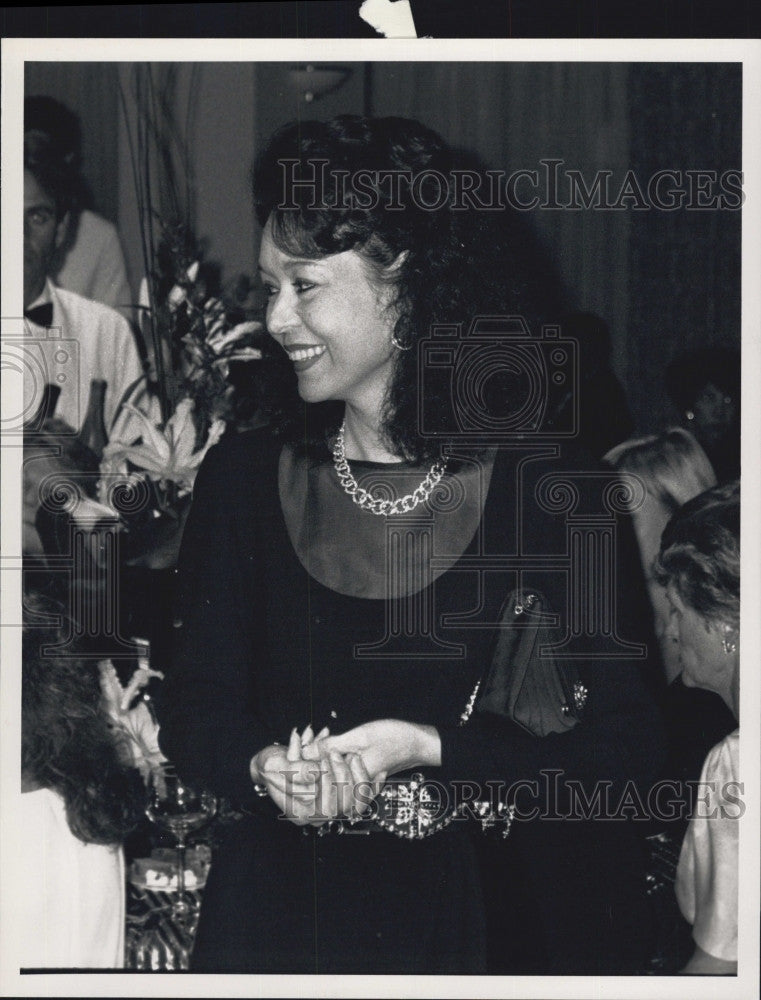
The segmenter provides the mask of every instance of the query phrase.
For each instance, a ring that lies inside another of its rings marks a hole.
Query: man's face
[[[57,220],[55,200],[42,189],[33,175],[29,170],[25,170],[24,177],[24,308],[28,307],[41,293],[55,251],[62,241],[65,233],[67,217]]]

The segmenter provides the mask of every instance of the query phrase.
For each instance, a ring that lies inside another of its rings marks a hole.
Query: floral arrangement
[[[133,93],[121,95],[131,155],[145,268],[137,309],[147,356],[147,374],[123,402],[101,459],[98,497],[106,505],[114,499],[114,484],[132,480],[133,488],[150,499],[141,513],[121,517],[132,537],[130,561],[145,560],[140,565],[173,565],[195,476],[205,455],[232,423],[240,423],[236,389],[230,377],[237,363],[261,361],[267,342],[251,280],[243,274],[224,290],[211,265],[204,262],[199,243],[193,235],[194,198],[187,132],[192,115],[177,114],[175,68],[144,65],[133,68]],[[177,123],[184,117],[185,131]]]
[[[166,761],[158,742],[159,726],[141,691],[153,677],[163,679],[163,673],[150,669],[147,660],[141,660],[126,688],[121,685],[115,668],[109,659],[99,662],[100,682],[104,708],[109,717],[125,762],[139,770],[145,784],[149,786],[155,775]]]
[[[232,403],[235,388],[228,381],[231,363],[253,361],[262,359],[263,324],[257,319],[229,318],[235,314],[220,296],[208,295],[199,262],[192,262],[155,308],[141,302],[140,308],[149,332],[149,372],[144,382],[123,406],[122,420],[118,420],[102,456],[101,473],[124,475],[137,469],[166,494],[174,488],[175,499],[191,490],[196,472],[207,450],[218,441],[234,414]]]
[[[218,441],[230,423],[238,423],[235,407],[236,389],[229,379],[232,364],[262,360],[265,349],[263,323],[247,315],[241,305],[209,292],[204,270],[197,258],[188,265],[183,257],[169,254],[170,265],[183,270],[161,298],[156,297],[165,276],[154,274],[154,295],[143,293],[142,298],[152,298],[154,305],[140,303],[149,359],[148,372],[123,404],[101,458],[98,496],[102,503],[110,504],[115,483],[138,479],[148,488],[149,501],[141,516],[121,517],[132,537],[126,541],[131,560],[143,559],[143,565],[171,565],[174,561],[196,473],[208,449]],[[238,295],[249,286],[241,277],[237,282]]]

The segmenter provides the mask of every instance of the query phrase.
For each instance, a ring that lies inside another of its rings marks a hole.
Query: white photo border
[[[0,684],[2,771],[0,827],[0,996],[172,996],[180,992],[187,996],[382,996],[563,997],[648,997],[745,1000],[759,993],[759,754],[761,726],[761,616],[751,610],[761,608],[761,477],[759,473],[761,345],[761,127],[761,45],[758,41],[588,39],[584,40],[428,39],[406,40],[276,39],[85,39],[4,39],[2,45],[2,317],[21,315],[22,261],[21,247],[22,129],[25,62],[129,62],[350,61],[662,62],[741,62],[743,67],[743,157],[745,203],[742,212],[743,507],[742,544],[743,557],[742,698],[741,761],[747,808],[741,826],[739,975],[727,978],[608,977],[603,979],[528,977],[416,977],[413,985],[406,977],[236,976],[214,976],[155,974],[148,977],[117,973],[19,975],[13,961],[19,944],[14,939],[14,900],[23,887],[13,884],[14,859],[21,834],[13,820],[17,814],[20,732],[20,629],[3,627]],[[20,449],[2,445],[2,552],[20,552]],[[9,558],[0,568],[2,623],[21,621],[20,568]]]

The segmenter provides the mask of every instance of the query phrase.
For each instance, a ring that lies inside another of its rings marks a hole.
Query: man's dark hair
[[[24,167],[32,174],[39,185],[55,203],[57,220],[61,219],[69,212],[75,211],[78,205],[77,192],[78,188],[77,175],[73,167],[66,159],[57,143],[43,132],[28,132],[24,138]]]
[[[47,135],[66,162],[76,169],[80,157],[81,141],[81,129],[78,116],[66,106],[54,98],[46,95],[35,95],[26,98],[24,104],[24,133],[39,132]]]

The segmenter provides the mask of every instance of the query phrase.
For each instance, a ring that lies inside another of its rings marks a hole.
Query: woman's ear
[[[397,300],[397,296],[396,283],[398,279],[399,272],[408,255],[408,251],[402,251],[393,261],[384,267],[380,273],[381,279],[379,294],[381,302],[385,308],[392,307],[396,308]]]

